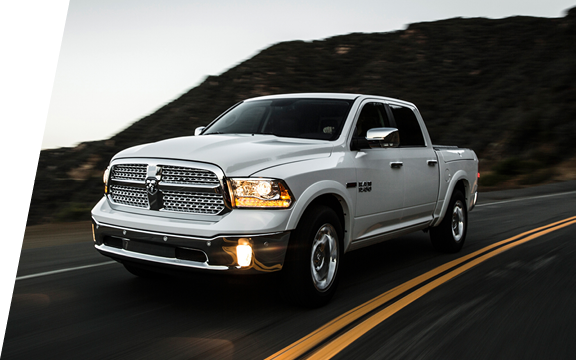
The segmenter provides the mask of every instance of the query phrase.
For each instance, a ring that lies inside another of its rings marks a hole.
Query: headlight
[[[232,206],[236,208],[289,208],[293,202],[293,198],[290,193],[287,186],[282,180],[268,179],[253,179],[249,178],[243,179],[228,179],[228,184],[232,200]]]
[[[107,194],[108,192],[108,181],[109,177],[110,167],[107,167],[103,175],[103,181],[105,186],[104,193]]]

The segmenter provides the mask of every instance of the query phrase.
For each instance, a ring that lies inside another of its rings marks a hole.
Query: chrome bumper
[[[284,232],[268,234],[218,236],[210,239],[176,234],[168,234],[127,228],[115,225],[99,223],[93,218],[93,236],[96,249],[102,254],[121,262],[126,261],[144,263],[154,266],[165,266],[179,269],[220,271],[246,273],[272,272],[281,270],[283,265],[289,238],[291,232]],[[236,254],[236,248],[239,243],[250,244],[252,251],[252,260],[249,266],[239,266]]]

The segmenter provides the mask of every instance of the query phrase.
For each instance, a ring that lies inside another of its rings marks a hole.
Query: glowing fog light
[[[240,239],[236,248],[236,250],[238,265],[242,267],[246,267],[251,265],[252,261],[252,249],[249,243],[246,239]]]

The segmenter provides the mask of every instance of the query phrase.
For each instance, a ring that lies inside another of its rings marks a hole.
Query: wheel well
[[[460,190],[466,198],[467,191],[466,193],[466,185],[464,180],[459,180],[455,186],[454,191],[456,190]]]
[[[460,190],[464,196],[464,197],[467,209],[470,202],[469,196],[470,184],[464,179],[462,179],[457,182],[453,191]]]
[[[342,226],[342,228],[345,234],[347,229],[345,218],[346,214],[343,208],[342,200],[335,195],[331,194],[324,194],[315,199],[308,205],[307,210],[311,208],[312,206],[317,205],[323,205],[327,206],[331,208],[335,211]]]

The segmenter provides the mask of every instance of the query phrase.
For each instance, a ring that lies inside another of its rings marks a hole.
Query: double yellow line
[[[502,241],[495,243],[470,254],[447,263],[398,286],[351,310],[336,318],[308,335],[269,357],[265,360],[274,359],[278,360],[295,359],[303,356],[307,359],[330,359],[377,325],[419,298],[444,283],[475,266],[494,256],[519,245],[554,231],[576,223],[576,216],[531,230]],[[408,294],[385,306],[385,304],[405,293]]]

